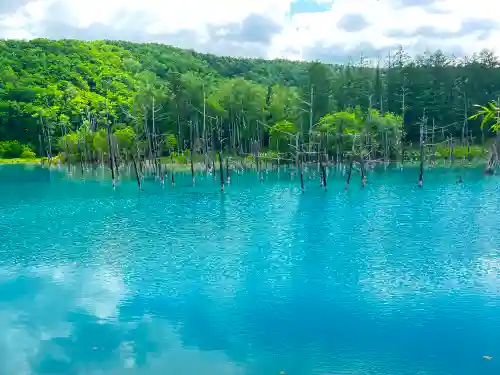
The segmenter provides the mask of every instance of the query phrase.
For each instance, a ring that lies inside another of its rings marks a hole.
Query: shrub
[[[179,154],[175,152],[173,152],[170,154],[170,158],[174,163],[181,164],[186,164],[187,162],[187,158],[185,154]]]
[[[0,142],[0,157],[9,158],[16,158],[20,157],[23,151],[25,146],[24,146],[18,141],[2,141],[4,142]]]
[[[484,158],[486,155],[486,149],[480,146],[473,145],[468,148],[465,146],[460,146],[456,145],[453,150],[453,154],[455,159],[459,159],[466,158],[470,155],[471,158]],[[450,154],[450,150],[449,146],[438,146],[437,151],[438,157],[444,158],[448,158]]]
[[[35,159],[36,157],[36,153],[29,148],[27,147],[26,146],[20,156],[21,158],[26,159]]]
[[[171,134],[168,134],[167,137],[166,141],[167,145],[167,148],[171,150],[175,149],[177,146],[177,141],[175,136]]]

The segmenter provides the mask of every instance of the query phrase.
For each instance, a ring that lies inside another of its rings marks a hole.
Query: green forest
[[[451,146],[461,147],[484,144],[494,135],[489,128],[481,126],[481,118],[469,119],[476,111],[474,105],[497,101],[500,94],[500,70],[498,57],[487,51],[458,59],[438,51],[424,56],[409,57],[402,48],[375,63],[359,57],[344,65],[331,65],[322,63],[221,57],[159,44],[139,44],[117,41],[36,40],[28,41],[0,40],[0,158],[48,156],[64,153],[67,157],[84,153],[87,159],[102,160],[114,144],[123,155],[159,157],[188,150],[202,154],[219,151],[239,155],[258,154],[265,151],[288,153],[296,149],[320,149],[336,160],[351,152],[370,154],[370,158],[398,159],[402,148],[418,147],[421,138],[441,149]]]

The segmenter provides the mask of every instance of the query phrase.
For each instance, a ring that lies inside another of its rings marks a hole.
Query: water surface
[[[424,189],[416,188],[417,170],[372,172],[366,189],[360,189],[359,175],[354,176],[349,192],[343,192],[344,177],[332,171],[327,194],[320,189],[317,179],[307,180],[306,193],[301,195],[299,182],[281,174],[261,183],[253,173],[234,179],[222,196],[215,180],[199,176],[197,187],[190,186],[190,176],[178,176],[175,188],[147,180],[140,194],[134,181],[122,181],[114,192],[108,179],[67,177],[65,173],[36,167],[0,166],[0,374],[145,374],[215,374],[280,374],[299,375],[322,374],[445,374],[462,375],[497,374],[500,369],[500,264],[499,179],[483,177],[479,170],[463,171],[464,185],[456,185],[457,171],[439,170],[426,173]],[[485,354],[494,357],[490,362],[482,358]]]

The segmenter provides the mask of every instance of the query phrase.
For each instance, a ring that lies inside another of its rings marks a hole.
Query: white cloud
[[[57,265],[42,264],[26,268],[21,267],[11,268],[0,267],[0,287],[12,294],[2,295],[0,306],[0,374],[24,375],[46,373],[48,366],[55,366],[60,373],[71,373],[81,375],[101,375],[123,373],[134,375],[169,373],[175,374],[184,373],[202,374],[209,367],[214,374],[243,374],[242,369],[237,367],[226,354],[214,350],[204,351],[193,345],[187,348],[177,327],[167,320],[142,314],[141,309],[121,320],[118,311],[122,302],[132,295],[127,295],[124,279],[116,270],[103,265],[89,268],[74,263]],[[129,287],[134,284],[129,280]]]
[[[460,54],[477,52],[486,47],[500,52],[500,26],[495,17],[500,11],[500,4],[487,0],[466,1],[444,0],[256,0],[249,1],[219,0],[208,1],[200,0],[29,0],[21,2],[2,0],[0,11],[0,38],[29,38],[33,37],[99,39],[122,39],[142,42],[146,41],[161,42],[220,54],[307,59],[319,57],[339,59],[342,55],[357,54],[364,48],[367,55],[390,49],[402,44],[412,54],[440,48],[446,51]],[[291,3],[295,1],[302,1],[301,9],[307,9],[307,2],[321,4],[322,11],[313,11],[290,15]]]

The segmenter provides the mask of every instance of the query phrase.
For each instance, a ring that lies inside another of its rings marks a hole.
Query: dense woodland
[[[123,154],[154,158],[190,150],[204,154],[224,151],[229,154],[256,155],[267,150],[288,154],[295,150],[322,150],[333,159],[350,153],[367,154],[369,158],[399,158],[402,147],[417,147],[421,139],[436,146],[482,144],[493,135],[487,127],[481,127],[481,119],[468,119],[475,111],[473,105],[496,101],[500,95],[500,61],[488,51],[458,60],[441,52],[411,58],[401,49],[374,62],[355,56],[347,65],[329,65],[317,62],[300,62],[222,57],[156,44],[138,44],[116,41],[37,40],[30,41],[0,41],[0,142],[0,157],[37,154],[50,156],[60,152],[70,155],[84,155],[87,160],[103,160],[113,146]]]

